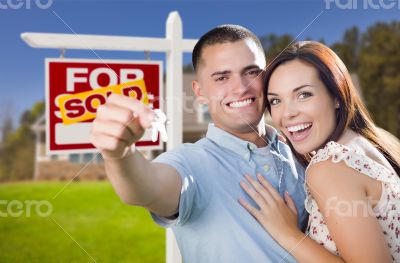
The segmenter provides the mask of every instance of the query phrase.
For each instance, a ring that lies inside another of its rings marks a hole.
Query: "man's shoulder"
[[[203,138],[193,143],[184,143],[172,151],[174,151],[187,154],[192,154],[201,153],[211,149],[211,145],[210,140],[207,139],[207,138]]]
[[[201,159],[203,157],[207,157],[207,153],[211,147],[209,140],[205,138],[199,140],[194,143],[184,143],[178,147],[172,150],[164,152],[158,156],[155,160],[155,161],[172,159],[189,162],[195,158],[197,160]]]

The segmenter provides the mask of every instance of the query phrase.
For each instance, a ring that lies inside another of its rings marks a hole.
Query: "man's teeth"
[[[309,124],[302,124],[294,126],[287,127],[287,130],[290,132],[297,132],[297,131],[305,129],[311,126],[311,123],[307,123]]]
[[[234,108],[238,108],[243,107],[249,104],[253,101],[252,99],[248,99],[243,101],[238,101],[229,103],[229,106]]]

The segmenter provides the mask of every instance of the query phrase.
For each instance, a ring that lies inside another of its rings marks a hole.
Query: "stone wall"
[[[36,180],[53,180],[68,181],[72,179],[75,181],[86,180],[106,180],[106,174],[104,168],[104,164],[90,163],[87,164],[83,163],[73,163],[66,161],[50,161],[48,162],[39,162],[37,169],[38,169],[37,173],[38,172]]]

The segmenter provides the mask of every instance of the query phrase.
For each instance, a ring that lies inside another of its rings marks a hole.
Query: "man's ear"
[[[206,97],[204,96],[203,91],[198,81],[194,80],[193,82],[192,80],[192,89],[196,97],[197,102],[200,104],[208,104],[208,101]]]

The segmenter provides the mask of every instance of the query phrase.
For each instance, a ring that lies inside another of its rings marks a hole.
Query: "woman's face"
[[[271,106],[271,112],[272,120],[275,124],[288,138],[296,151],[301,154],[305,154],[317,149],[324,143],[333,132],[336,126],[336,115],[335,111],[338,106],[333,98],[328,92],[327,88],[319,78],[317,69],[307,63],[297,60],[293,60],[277,67],[270,77],[267,96],[269,102]]]

